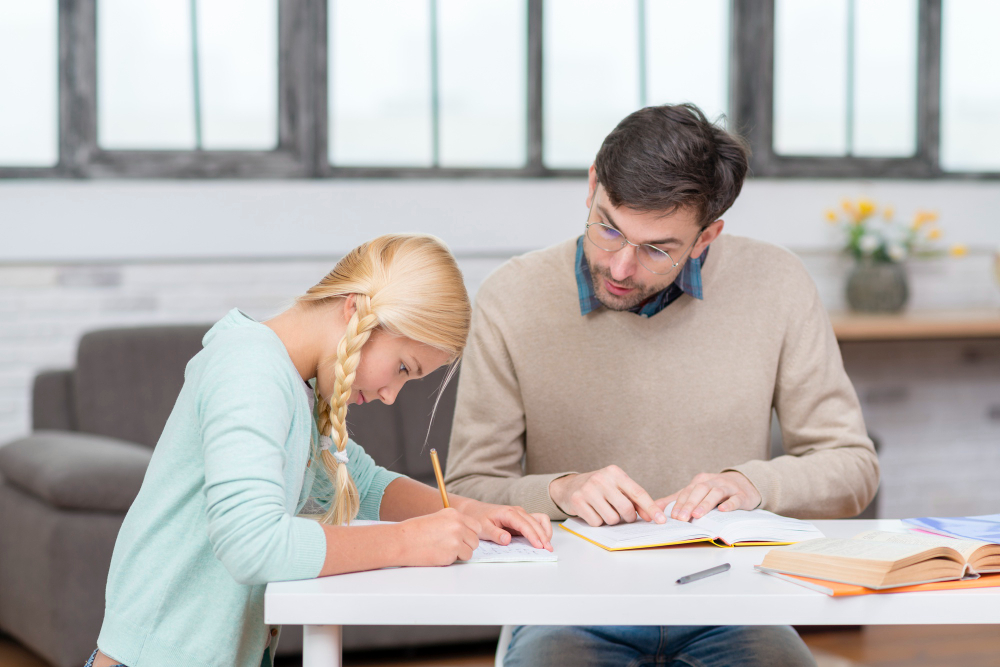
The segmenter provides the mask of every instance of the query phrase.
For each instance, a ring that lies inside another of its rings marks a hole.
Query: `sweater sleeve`
[[[524,475],[522,464],[525,453],[525,414],[517,377],[504,337],[486,305],[489,299],[483,287],[474,308],[469,340],[463,358],[446,468],[446,485],[449,491],[485,502],[521,506],[529,512],[544,513],[554,519],[568,518],[549,497],[548,486],[552,480],[570,473]]]
[[[791,308],[792,315],[782,343],[773,402],[780,425],[786,454],[769,461],[751,461],[731,468],[746,476],[761,493],[761,508],[780,514],[812,519],[852,517],[861,512],[873,498],[879,482],[879,466],[872,442],[867,435],[857,395],[844,369],[839,347],[827,314],[811,281],[806,277],[811,291],[804,307]]]
[[[388,470],[376,464],[360,445],[349,439],[346,448],[349,460],[348,471],[358,490],[360,503],[357,519],[366,520],[380,520],[380,505],[386,487],[394,480],[403,475]],[[317,469],[311,493],[312,497],[326,512],[333,502],[334,489],[324,469],[321,461],[317,460],[312,463]]]
[[[263,584],[274,581],[312,578],[319,575],[325,558],[326,542],[322,528],[314,521],[293,516],[286,506],[284,471],[286,460],[285,445],[293,415],[294,401],[285,371],[265,350],[257,350],[250,346],[227,346],[217,350],[206,366],[197,400],[205,468],[204,490],[207,510],[208,534],[215,555],[236,581],[242,584]]]

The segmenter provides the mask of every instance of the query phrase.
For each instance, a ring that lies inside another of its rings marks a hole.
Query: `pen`
[[[705,570],[683,576],[676,581],[677,584],[684,584],[728,571],[731,567],[729,563],[725,563],[718,566]]]
[[[445,487],[439,460],[436,449],[432,448],[430,452],[434,472],[441,496],[444,508],[449,508],[450,506],[447,493]]]

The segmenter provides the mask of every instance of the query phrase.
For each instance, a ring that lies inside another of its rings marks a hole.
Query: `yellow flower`
[[[938,228],[935,227],[928,230],[927,234],[927,238],[932,241],[935,240],[940,239],[942,235],[942,231]]]
[[[961,257],[967,255],[968,249],[966,245],[962,244],[957,244],[952,246],[950,250],[950,254],[955,257]]]
[[[890,206],[884,209],[883,216],[884,220],[889,221],[893,218],[895,213],[894,208]]]
[[[836,212],[832,209],[827,209],[825,216],[826,220],[831,223],[838,223],[838,218]]]
[[[912,226],[914,230],[921,228],[924,224],[935,222],[938,220],[938,213],[927,211],[918,211],[915,216]]]
[[[876,207],[873,201],[869,199],[861,199],[858,203],[858,212],[860,217],[866,217],[874,212]]]
[[[850,200],[846,198],[842,200],[841,205],[845,212],[853,216],[855,212],[854,204]]]

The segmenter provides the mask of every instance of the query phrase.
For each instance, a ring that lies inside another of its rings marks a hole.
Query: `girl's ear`
[[[344,323],[349,321],[356,311],[355,295],[351,294],[344,299],[343,308]]]

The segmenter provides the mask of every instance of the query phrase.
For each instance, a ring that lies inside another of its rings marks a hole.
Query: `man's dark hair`
[[[595,160],[598,181],[604,186],[611,204],[645,212],[661,211],[668,215],[678,209],[690,207],[697,212],[702,229],[717,220],[733,203],[739,194],[749,166],[749,146],[744,139],[708,121],[702,111],[692,103],[647,107],[631,113],[605,138]]]

